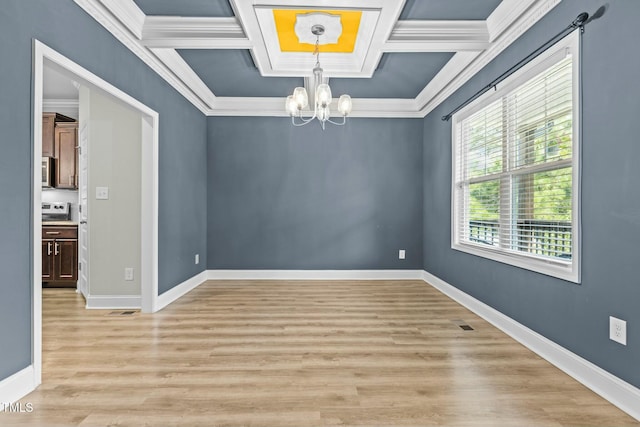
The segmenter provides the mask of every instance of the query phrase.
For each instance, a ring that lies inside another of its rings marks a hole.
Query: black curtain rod
[[[576,19],[571,22],[572,23],[533,52],[506,71],[457,107],[448,114],[442,117],[442,121],[449,121],[454,114],[493,88],[496,88],[497,85],[529,62],[538,56],[550,46],[558,41],[574,30],[580,28],[581,32],[584,32],[584,26],[589,17],[589,13],[583,12],[576,17]]]

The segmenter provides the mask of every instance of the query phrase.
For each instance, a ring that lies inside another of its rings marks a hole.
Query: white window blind
[[[576,112],[574,102],[574,57],[567,51],[548,59],[504,90],[498,91],[479,105],[473,105],[454,116],[454,165],[453,206],[454,214],[453,247],[478,253],[483,251],[502,255],[501,261],[520,258],[525,267],[536,270],[535,259],[543,266],[555,265],[558,270],[573,270],[575,231],[575,196],[574,169],[576,165],[574,149]]]

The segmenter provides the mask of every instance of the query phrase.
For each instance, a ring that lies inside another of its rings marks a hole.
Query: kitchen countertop
[[[53,220],[51,221],[47,220],[43,220],[42,223],[43,226],[77,226],[78,224],[77,222],[69,220]]]

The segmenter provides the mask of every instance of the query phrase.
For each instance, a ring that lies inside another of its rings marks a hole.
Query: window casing
[[[486,94],[453,116],[452,248],[476,255],[579,283],[580,279],[580,253],[579,70],[579,36],[576,30],[504,81],[496,90]]]

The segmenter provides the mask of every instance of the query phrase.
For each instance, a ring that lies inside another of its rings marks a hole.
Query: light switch
[[[109,198],[109,188],[107,187],[96,187],[96,200],[108,200]]]

